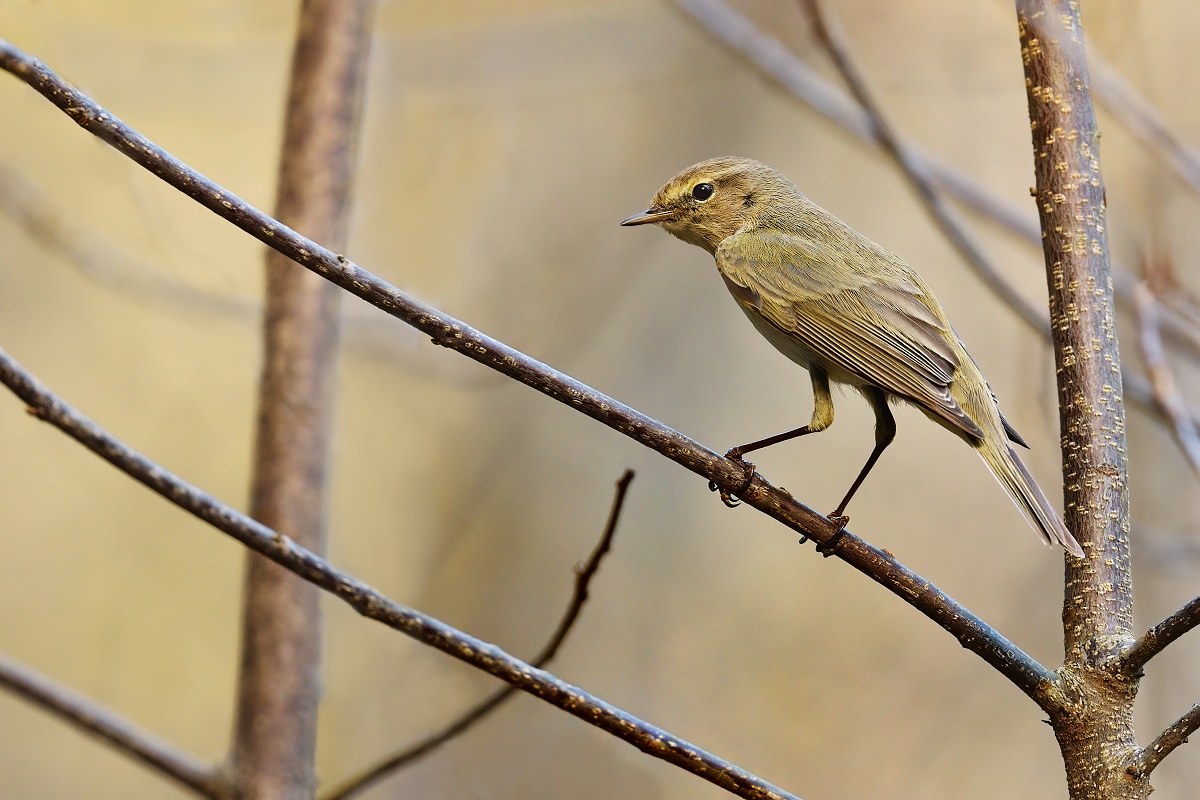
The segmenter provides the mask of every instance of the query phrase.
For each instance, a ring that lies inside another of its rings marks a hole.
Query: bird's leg
[[[887,397],[883,391],[875,388],[867,388],[862,391],[876,414],[876,445],[866,463],[837,508],[827,517],[839,526],[839,531],[825,544],[818,548],[826,556],[831,555],[837,545],[840,541],[849,518],[843,513],[852,498],[889,444],[894,440],[896,432],[896,424],[888,406]]]
[[[719,491],[723,503],[728,507],[735,507],[740,503],[735,495],[742,495],[749,489],[755,473],[755,465],[744,460],[743,455],[789,440],[824,430],[833,423],[834,410],[827,373],[813,366],[810,370],[814,396],[814,409],[812,418],[809,424],[796,429],[732,448],[726,452],[725,457],[740,464],[745,472],[745,480],[741,487],[732,493],[718,487],[715,482],[710,481],[709,488],[713,491]]]

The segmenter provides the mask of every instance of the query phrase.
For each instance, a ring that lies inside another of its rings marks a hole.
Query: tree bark
[[[327,467],[335,385],[340,291],[271,249],[267,254],[263,369],[261,377],[251,508],[253,517],[320,555],[326,551]],[[246,565],[241,666],[234,737],[229,763],[235,797],[250,799],[313,797],[315,790],[315,755],[321,637],[317,590],[264,557],[250,553]],[[294,52],[277,195],[277,218],[337,251],[344,248],[373,7],[371,0],[304,0]]]
[[[1151,792],[1148,781],[1129,775],[1123,767],[1138,750],[1131,717],[1138,682],[1111,668],[1113,659],[1132,643],[1132,586],[1129,543],[1129,500],[1122,386],[1105,221],[1105,195],[1098,154],[1099,134],[1093,109],[1078,3],[1059,0],[1016,0],[1031,126],[1036,176],[1035,196],[1042,226],[1060,406],[1066,524],[1085,550],[1085,559],[1067,558],[1064,621],[1066,659],[1061,671],[1065,703],[1050,716],[1064,757],[1072,799],[1143,798]]]

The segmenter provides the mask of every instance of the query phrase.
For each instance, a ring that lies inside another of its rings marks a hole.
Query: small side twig
[[[1116,664],[1119,671],[1128,676],[1139,676],[1148,662],[1182,636],[1200,625],[1200,595],[1198,595],[1173,614],[1146,632],[1116,659]]]
[[[458,630],[437,619],[400,604],[286,537],[220,501],[140,454],[61,400],[0,348],[0,382],[23,400],[34,417],[47,422],[170,502],[338,598],[363,615],[498,678],[614,736],[648,754],[672,764],[748,800],[781,800],[795,796],[711,753],[627,713],[585,691],[506,653],[500,648]]]
[[[1138,753],[1126,770],[1131,776],[1146,777],[1175,749],[1188,741],[1190,735],[1200,729],[1200,703],[1196,703],[1149,745]]]
[[[384,778],[429,754],[445,743],[463,734],[514,695],[517,689],[510,684],[496,691],[440,730],[379,762],[321,796],[322,800],[344,800],[368,788]],[[626,470],[616,484],[616,491],[605,527],[599,541],[585,562],[575,566],[575,590],[555,631],[540,652],[530,663],[539,669],[545,666],[553,659],[572,628],[589,596],[589,585],[612,543],[628,489],[634,477],[633,470]]]
[[[824,8],[821,0],[798,0],[810,21],[817,38],[827,52],[852,94],[866,114],[875,139],[888,156],[894,161],[939,228],[959,254],[996,295],[1015,312],[1020,319],[1039,334],[1046,335],[1049,329],[1048,315],[1037,309],[1018,293],[992,263],[965,224],[944,199],[930,176],[925,164],[895,132],[870,91],[863,73],[854,60],[847,37],[836,20]]]
[[[1134,294],[1136,311],[1139,325],[1139,344],[1155,401],[1163,413],[1170,420],[1175,440],[1193,471],[1200,477],[1200,435],[1195,421],[1189,412],[1167,359],[1160,332],[1158,302],[1148,284],[1144,281],[1136,286]]]
[[[160,737],[143,729],[99,703],[72,690],[0,654],[0,686],[27,701],[97,738],[179,784],[204,797],[217,798],[224,787],[223,777],[216,768]]]

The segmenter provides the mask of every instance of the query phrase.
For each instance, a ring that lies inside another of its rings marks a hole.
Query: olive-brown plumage
[[[996,399],[927,286],[906,263],[811,202],[782,173],[751,159],[726,157],[701,162],[684,170],[659,190],[647,211],[623,221],[622,225],[657,224],[672,234],[711,253],[728,289],[757,330],[785,355],[811,372],[815,408],[809,426],[730,451],[731,458],[798,435],[824,430],[834,421],[829,381],[851,386],[861,391],[876,412],[876,449],[834,516],[839,515],[896,431],[887,401],[905,399],[974,447],[1047,543],[1055,542],[1082,558],[1080,548],[1016,454],[1011,443],[1025,444],[999,412]]]

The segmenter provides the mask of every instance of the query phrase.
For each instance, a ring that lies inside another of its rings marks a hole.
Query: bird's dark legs
[[[834,412],[827,373],[815,367],[809,367],[814,396],[814,409],[812,418],[809,424],[793,430],[733,448],[726,452],[725,457],[740,464],[743,468],[746,480],[738,490],[731,492],[719,488],[714,482],[710,481],[709,488],[713,491],[719,491],[723,504],[732,508],[740,503],[735,495],[742,495],[749,489],[755,473],[755,465],[744,460],[743,455],[789,440],[824,430],[832,424]]]
[[[837,508],[827,517],[839,525],[839,530],[829,542],[818,548],[825,556],[831,555],[842,537],[844,529],[849,520],[844,514],[846,507],[889,444],[893,441],[896,433],[896,424],[888,406],[886,394],[876,388],[863,389],[864,394],[875,412],[876,418],[876,444],[866,463]]]

